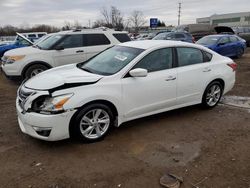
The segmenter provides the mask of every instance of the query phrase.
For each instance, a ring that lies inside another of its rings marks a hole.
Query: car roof
[[[237,36],[233,34],[216,34],[214,35],[208,35],[205,37],[222,37],[233,36]]]
[[[73,30],[61,31],[57,33],[60,34],[77,34],[92,33],[113,33],[111,34],[120,33],[128,33],[125,31],[116,31],[112,29],[110,29],[106,28],[108,29],[98,28],[96,29],[79,29]]]
[[[141,41],[132,41],[119,44],[119,46],[123,46],[137,48],[143,49],[145,50],[156,47],[165,47],[182,46],[193,47],[197,47],[197,45],[190,43],[180,41],[162,40],[143,40]]]

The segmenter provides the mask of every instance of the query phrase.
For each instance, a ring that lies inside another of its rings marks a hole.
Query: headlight
[[[6,63],[11,64],[15,62],[16,61],[23,59],[25,56],[26,55],[20,55],[18,56],[8,56],[7,61],[6,59]]]
[[[63,109],[64,104],[74,95],[71,93],[69,94],[61,95],[53,97],[47,96],[44,98],[38,99],[34,102],[33,106],[33,110],[38,112],[47,114],[56,113],[64,111],[64,107]]]

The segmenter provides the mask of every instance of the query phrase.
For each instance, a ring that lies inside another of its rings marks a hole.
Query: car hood
[[[235,34],[232,28],[231,27],[223,26],[217,26],[215,28],[214,26],[214,30],[218,33],[216,34],[227,33]]]
[[[26,55],[40,53],[44,50],[41,50],[38,48],[31,46],[27,47],[25,47],[13,49],[11,50],[6,52],[5,55],[8,56],[13,56],[22,55]]]
[[[34,43],[31,41],[27,38],[21,34],[20,33],[16,33],[17,35],[25,40],[32,45]]]
[[[53,90],[56,88],[66,89],[67,88],[79,86],[83,85],[87,85],[95,83],[100,80],[103,76],[94,74],[84,71],[79,68],[78,68],[76,64],[73,64],[69,65],[63,66],[56,68],[54,68],[39,74],[36,76],[30,79],[24,83],[24,86],[31,89],[40,90]]]
[[[14,44],[15,43],[12,43],[8,44],[4,44],[0,45],[0,50],[3,50],[13,48]]]

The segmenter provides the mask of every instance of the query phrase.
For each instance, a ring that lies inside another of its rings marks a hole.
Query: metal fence
[[[0,36],[0,41],[14,41],[16,36]]]

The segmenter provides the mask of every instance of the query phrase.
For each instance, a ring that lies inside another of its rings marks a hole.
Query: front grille
[[[24,105],[28,97],[34,93],[34,91],[26,88],[23,86],[22,85],[18,91],[18,102],[21,108],[24,110]]]
[[[34,92],[28,91],[24,91],[23,87],[21,87],[19,91],[19,98],[23,101],[24,101]]]

